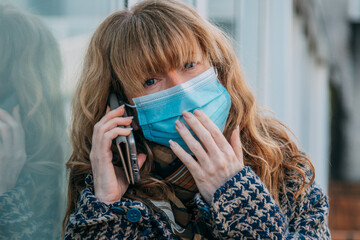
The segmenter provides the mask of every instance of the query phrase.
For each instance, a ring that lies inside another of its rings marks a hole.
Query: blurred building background
[[[199,13],[224,30],[233,40],[233,45],[241,61],[246,79],[253,90],[260,105],[273,111],[274,115],[291,128],[297,137],[303,150],[311,157],[316,170],[316,182],[330,195],[330,224],[334,239],[360,239],[360,76],[360,0],[186,0],[185,2],[195,7]],[[60,87],[67,104],[67,119],[69,119],[69,104],[81,67],[82,59],[90,37],[101,21],[112,12],[135,4],[140,0],[105,0],[101,1],[91,0],[12,0],[11,2],[30,12],[40,15],[48,25],[59,42],[63,60],[63,77]]]

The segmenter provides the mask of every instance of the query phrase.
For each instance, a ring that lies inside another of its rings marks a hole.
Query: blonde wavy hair
[[[251,167],[266,185],[275,200],[279,201],[279,192],[285,188],[287,178],[296,178],[301,182],[301,186],[293,193],[297,198],[313,180],[313,175],[310,181],[306,181],[305,170],[309,168],[314,172],[313,166],[307,157],[302,154],[290,136],[287,128],[277,120],[265,116],[256,104],[252,93],[245,83],[243,78],[238,60],[225,34],[217,28],[202,18],[190,7],[180,2],[172,0],[149,0],[140,3],[129,10],[115,12],[100,25],[92,37],[85,59],[83,70],[73,101],[73,122],[71,135],[73,147],[73,152],[67,164],[69,172],[68,201],[67,211],[64,220],[64,228],[68,221],[70,214],[74,212],[79,195],[85,186],[84,179],[91,171],[91,166],[89,156],[94,125],[105,115],[109,90],[113,89],[126,100],[132,102],[125,96],[134,95],[141,95],[144,81],[153,73],[164,72],[170,69],[183,67],[186,62],[191,62],[196,54],[195,50],[200,48],[204,58],[218,70],[218,79],[229,92],[232,103],[224,134],[229,139],[232,132],[236,127],[240,125],[240,135],[243,146],[245,164]],[[156,179],[151,176],[151,171],[153,163],[151,150],[141,136],[141,131],[136,131],[138,136],[148,157],[141,172],[142,181],[133,187],[139,189],[150,197],[160,196],[166,198],[166,191],[171,190],[165,182]]]

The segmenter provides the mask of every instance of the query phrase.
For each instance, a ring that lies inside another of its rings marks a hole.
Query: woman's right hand
[[[109,204],[120,200],[126,191],[129,185],[123,169],[119,167],[114,166],[112,162],[113,154],[111,150],[112,140],[119,136],[129,136],[131,129],[129,128],[121,128],[116,126],[129,126],[132,121],[132,117],[120,117],[124,114],[125,108],[122,106],[114,110],[110,111],[110,108],[108,107],[105,115],[99,122],[95,124],[92,139],[92,146],[90,154],[90,158],[94,179],[94,184],[95,196],[102,202]],[[138,155],[138,162],[140,169],[146,160],[146,155],[142,153]]]

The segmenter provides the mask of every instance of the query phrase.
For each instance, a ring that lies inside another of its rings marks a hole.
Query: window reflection
[[[62,185],[63,180],[64,148],[63,148],[65,129],[61,96],[59,89],[61,72],[61,60],[57,42],[47,27],[38,17],[19,10],[9,4],[0,4],[0,11],[0,103],[0,239],[52,239],[59,236],[63,205],[64,203]]]

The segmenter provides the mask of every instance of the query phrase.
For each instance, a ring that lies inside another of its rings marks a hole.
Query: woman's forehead
[[[155,65],[159,65],[161,67],[156,69],[152,72],[151,68],[150,70],[149,68],[149,73],[163,73],[168,71],[171,70],[179,68],[183,68],[186,63],[195,62],[199,62],[204,61],[204,57],[202,51],[197,47],[198,48],[193,48],[193,50],[187,55],[183,55],[180,53],[177,61],[173,61],[161,62]],[[154,62],[158,59],[154,58]],[[171,58],[173,57],[169,57],[169,59]]]
[[[128,60],[126,65],[122,65],[130,71],[135,71],[132,76],[137,76],[141,78],[145,78],[150,74],[161,73],[166,72],[172,69],[182,68],[186,63],[191,62],[196,62],[204,60],[204,53],[197,44],[191,44],[184,42],[182,47],[177,48],[173,47],[165,46],[162,48],[158,47],[154,49],[155,48],[149,48],[148,50],[133,52],[135,51],[128,51]]]

